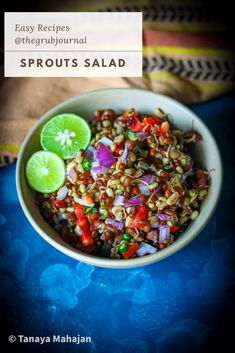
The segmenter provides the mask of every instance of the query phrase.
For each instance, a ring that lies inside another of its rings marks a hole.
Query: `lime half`
[[[31,188],[39,192],[44,193],[50,193],[55,191],[59,189],[64,183],[66,175],[65,172],[65,165],[63,160],[58,156],[55,153],[43,151],[38,151],[31,156],[27,163],[26,168],[26,177],[29,184]]]
[[[86,149],[89,144],[91,137],[91,131],[89,126],[85,120],[78,116],[74,114],[62,114],[56,116],[47,122],[47,123],[43,128],[41,134],[41,144],[43,149],[47,151],[52,151],[59,155],[61,158],[66,159],[73,157],[80,149]]]

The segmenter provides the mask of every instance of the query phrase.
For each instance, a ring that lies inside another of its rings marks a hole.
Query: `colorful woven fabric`
[[[151,1],[128,1],[128,5],[121,1],[117,1],[115,6],[110,4],[101,11],[141,11],[143,14],[143,71],[144,77],[143,82],[137,82],[140,80],[131,80],[129,81],[138,86],[143,85],[147,88],[168,94],[184,102],[188,103],[202,101],[213,98],[234,88],[235,78],[235,57],[232,45],[228,39],[226,33],[226,26],[214,20],[211,14],[202,2],[198,1],[194,2],[190,1],[154,1],[153,5]],[[102,8],[101,3],[97,9]]]

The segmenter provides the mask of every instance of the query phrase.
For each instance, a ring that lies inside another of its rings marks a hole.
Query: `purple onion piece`
[[[161,220],[166,221],[164,220],[169,220],[171,217],[169,215],[163,214],[156,214],[157,217]]]
[[[100,143],[101,143],[107,147],[108,147],[114,142],[112,140],[104,136],[105,137],[102,137],[99,141],[98,139],[97,144]]]
[[[78,198],[75,196],[73,197],[75,202],[80,204],[81,205],[89,207],[93,207],[94,205],[94,203],[90,204],[92,203],[87,203],[84,199]]]
[[[154,222],[156,223],[151,224],[151,227],[154,229],[159,228],[159,224],[160,226],[159,222]]]
[[[58,190],[57,194],[57,198],[60,200],[64,200],[67,195],[69,190],[68,189],[66,186],[64,186]]]
[[[140,183],[139,182],[138,186],[140,190],[141,194],[148,196],[150,195],[150,190],[146,184]]]
[[[99,149],[96,154],[97,156],[98,161],[100,165],[101,166],[106,167],[110,167],[114,162],[115,161],[113,156],[111,152],[105,145],[101,144]]]
[[[157,249],[151,245],[144,242],[143,241],[140,245],[140,246],[136,253],[138,257],[139,256],[140,257],[151,254],[155,254],[157,253]]]
[[[84,155],[86,155],[84,156],[88,158],[93,162],[95,159],[95,153],[96,151],[94,147],[93,146],[89,146],[86,150]]]
[[[121,221],[117,221],[110,219],[107,218],[105,221],[106,224],[109,224],[122,231],[124,227],[124,223]]]
[[[159,242],[162,243],[169,238],[170,234],[170,227],[166,225],[162,226],[159,229]]]
[[[95,182],[98,178],[97,173],[93,170],[90,171],[92,176]]]
[[[119,195],[115,197],[113,204],[115,206],[124,206],[125,204],[125,197],[120,195]]]
[[[144,138],[148,136],[149,134],[149,133],[142,131],[141,132],[137,132],[136,135],[141,138]]]
[[[146,182],[147,183],[153,183],[156,178],[154,175],[146,175],[142,177],[141,180],[142,181]]]
[[[93,167],[92,169],[95,173],[99,173],[102,174],[107,172],[108,168],[101,166],[95,166],[97,167]]]
[[[124,151],[121,157],[121,159],[122,163],[126,164],[129,150],[128,151],[128,147],[125,145]]]
[[[66,176],[72,181],[74,181],[76,173],[75,168],[72,168],[70,171],[66,172]]]
[[[136,197],[133,197],[127,201],[126,200],[125,206],[128,207],[136,206],[140,205],[140,197],[138,196],[134,196]]]

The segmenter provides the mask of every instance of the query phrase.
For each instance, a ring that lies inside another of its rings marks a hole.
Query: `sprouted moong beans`
[[[158,108],[155,114],[147,115],[131,110],[118,115],[112,109],[95,111],[93,128],[94,132],[91,142],[86,150],[82,149],[72,158],[66,161],[66,179],[63,186],[58,191],[47,194],[37,193],[36,201],[44,218],[59,234],[62,239],[81,251],[91,254],[118,259],[125,259],[153,254],[171,245],[186,228],[193,221],[199,216],[201,202],[207,195],[209,184],[208,172],[197,166],[190,153],[190,145],[199,142],[201,138],[194,129],[184,132],[175,128],[171,122],[170,116]]]

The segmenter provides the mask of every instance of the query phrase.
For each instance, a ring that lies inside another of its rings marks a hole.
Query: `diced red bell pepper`
[[[94,241],[90,234],[90,230],[87,218],[85,217],[82,209],[82,205],[77,205],[74,212],[77,218],[77,219],[75,222],[76,225],[78,225],[82,232],[82,236],[81,234],[80,239],[81,240],[84,246],[88,246],[94,243]]]
[[[147,118],[144,118],[142,123],[145,125],[149,125],[153,126],[157,124],[157,122],[154,118],[150,117],[145,117]]]
[[[154,118],[150,117],[146,117],[145,119],[144,117],[142,124],[143,126],[143,130],[146,132],[150,132],[150,131],[152,127],[153,126],[157,124],[156,120]]]
[[[164,136],[166,135],[166,134],[169,130],[169,123],[166,121],[164,121],[161,125],[161,131]]]
[[[139,205],[141,206],[137,206],[136,209],[133,220],[130,226],[128,227],[133,228],[138,228],[142,229],[146,225],[145,222],[148,216],[148,212],[149,210],[147,206],[145,205]]]
[[[74,207],[74,212],[77,218],[83,217],[84,215],[82,208],[82,205],[78,204],[77,203]]]
[[[116,148],[114,154],[116,156],[120,156],[119,153],[119,152],[124,150],[124,142],[121,143],[116,146]]]
[[[81,240],[83,245],[86,247],[94,243],[94,239],[91,237],[90,232],[91,231],[86,232],[88,231],[84,231],[82,235],[80,236],[80,240]]]
[[[158,127],[154,129],[153,133],[157,135],[157,136],[161,136],[159,135],[163,132],[162,131],[160,127]]]
[[[163,121],[163,119],[155,115],[154,114],[154,119],[155,119],[157,124],[160,125],[161,125],[161,124]]]
[[[130,243],[128,246],[127,250],[123,253],[122,254],[125,259],[127,259],[134,255],[137,251],[139,247],[138,243]]]
[[[179,226],[173,226],[171,227],[170,228],[170,233],[172,233],[176,232],[179,228]]]
[[[85,216],[81,216],[83,217],[79,217],[75,222],[77,226],[78,225],[81,230],[85,232],[89,232],[89,225],[87,220]]]
[[[58,209],[61,208],[66,208],[67,206],[64,200],[56,199],[55,199],[53,203],[53,206]]]
[[[133,130],[135,132],[139,132],[143,130],[143,126],[141,122],[140,122],[136,116],[131,116],[129,122],[129,129]]]

